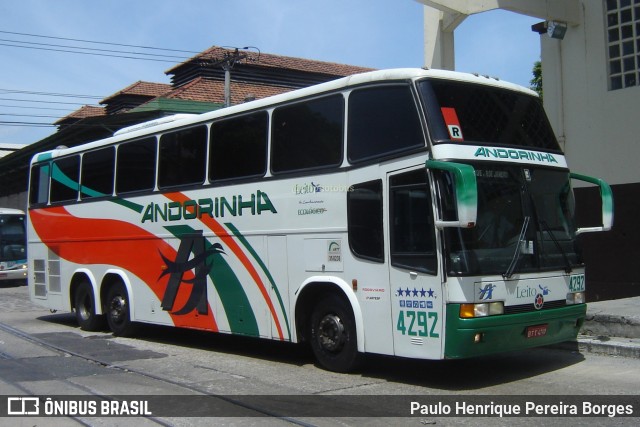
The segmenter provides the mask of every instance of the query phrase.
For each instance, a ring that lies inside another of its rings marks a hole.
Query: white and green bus
[[[0,208],[0,284],[7,283],[13,283],[26,284],[27,280],[26,229],[26,213],[20,210],[9,208]]]
[[[464,358],[574,340],[586,315],[584,266],[576,240],[579,233],[610,229],[612,222],[611,188],[601,180],[571,173],[537,96],[526,88],[479,76],[435,70],[399,69],[361,74],[204,114],[173,116],[120,130],[108,139],[36,154],[31,163],[28,237],[31,299],[45,308],[74,311],[83,330],[99,330],[105,320],[113,334],[127,336],[142,322],[310,344],[320,365],[335,372],[353,369],[363,353],[371,353],[423,359]],[[601,187],[602,222],[586,229],[576,227],[572,178]]]

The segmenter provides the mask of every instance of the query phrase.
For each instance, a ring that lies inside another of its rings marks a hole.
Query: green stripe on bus
[[[259,330],[253,309],[245,292],[242,285],[222,254],[217,253],[209,257],[208,261],[215,267],[208,273],[218,293],[221,302],[225,310],[226,316],[232,333],[254,336],[259,336]],[[165,226],[166,229],[175,236],[179,238],[184,235],[193,234],[196,230],[186,225],[180,226]],[[213,245],[205,238],[205,249],[207,250]]]
[[[52,179],[69,188],[73,190],[78,191],[79,183],[75,181],[69,177],[60,169],[56,163],[53,163],[52,174]]]
[[[278,299],[279,304],[284,317],[284,320],[289,338],[291,338],[291,334],[289,324],[287,313],[279,290],[271,274],[261,258],[247,240],[232,223],[224,223],[231,230],[234,235],[244,246],[250,253],[259,265],[268,279]]]

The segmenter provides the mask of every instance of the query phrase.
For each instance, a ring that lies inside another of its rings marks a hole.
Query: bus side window
[[[123,144],[118,147],[117,151],[116,190],[118,194],[122,193],[154,189],[156,164],[156,138],[152,137]]]
[[[50,167],[49,163],[36,165],[31,169],[31,177],[29,199],[30,205],[43,205],[48,202],[49,186],[49,173]]]
[[[395,85],[354,90],[349,96],[348,105],[348,158],[351,163],[356,163],[424,147],[425,143],[416,104],[409,86],[405,85]]]
[[[160,139],[160,152],[159,161],[158,184],[158,188],[164,188],[182,185],[197,184],[202,184],[205,178],[207,140],[207,128],[203,125],[198,127],[191,128],[163,134]]]
[[[79,175],[80,165],[79,156],[75,155],[54,161],[51,176],[51,202],[75,201],[78,197],[79,185]]]
[[[430,190],[426,180],[427,175],[425,170],[418,170],[390,177],[390,230],[391,264],[397,267],[425,272],[431,274],[437,274],[437,255],[435,233],[435,227]]]
[[[214,181],[236,178],[254,177],[263,176],[266,171],[267,159],[268,115],[266,111],[255,113],[212,123],[210,135],[211,145],[209,164],[209,180]]]
[[[96,197],[112,196],[113,192],[115,167],[115,147],[107,147],[102,149],[85,153],[82,157],[81,176],[81,198],[86,199]]]
[[[349,244],[352,252],[358,257],[381,263],[384,262],[383,214],[382,180],[377,180],[353,185],[347,195],[347,206],[348,224]]]
[[[271,170],[275,173],[280,173],[340,166],[342,162],[344,117],[344,97],[340,94],[276,108],[272,116],[272,151]]]

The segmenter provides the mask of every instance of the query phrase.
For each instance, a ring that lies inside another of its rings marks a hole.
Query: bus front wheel
[[[330,295],[320,301],[314,308],[311,318],[311,324],[310,339],[313,352],[320,365],[331,371],[340,372],[347,372],[356,368],[360,358],[357,348],[356,330],[354,317],[351,308],[345,300],[335,295]]]
[[[130,319],[130,307],[128,294],[126,288],[123,283],[117,282],[110,287],[107,294],[106,305],[105,309],[106,313],[108,326],[115,336],[130,336],[134,333],[133,324]]]
[[[104,323],[104,316],[98,315],[96,313],[95,306],[95,298],[91,284],[87,281],[83,281],[78,286],[74,295],[74,303],[76,319],[81,329],[87,331],[97,331],[102,330]]]

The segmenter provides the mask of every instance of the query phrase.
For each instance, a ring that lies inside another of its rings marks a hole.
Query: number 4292
[[[440,336],[436,331],[436,327],[438,320],[438,312],[412,311],[408,311],[400,310],[398,317],[396,328],[399,331],[404,335],[437,338]]]

